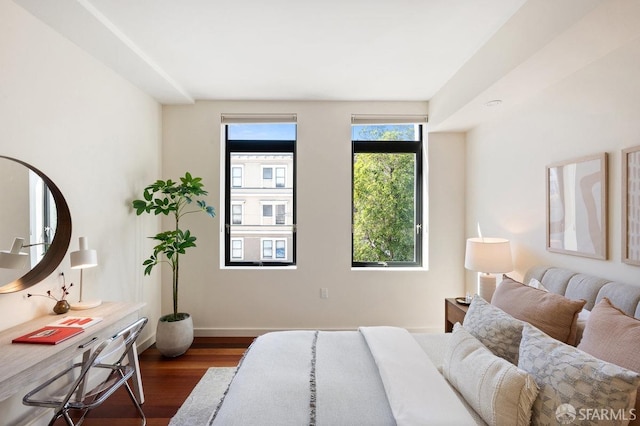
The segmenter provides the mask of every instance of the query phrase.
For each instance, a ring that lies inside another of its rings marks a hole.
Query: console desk
[[[0,332],[0,401],[7,399],[25,388],[32,388],[43,382],[45,378],[69,365],[72,360],[81,356],[87,357],[94,348],[106,338],[138,319],[144,303],[116,302],[103,302],[100,306],[90,309],[78,311],[70,311],[64,315],[102,317],[102,321],[91,326],[78,335],[54,345],[12,343],[12,339],[29,333],[54,322],[62,316],[46,315],[26,322]],[[144,397],[137,356],[134,344],[134,353],[129,354],[129,362],[136,367],[133,380],[135,393],[140,403],[144,402]]]

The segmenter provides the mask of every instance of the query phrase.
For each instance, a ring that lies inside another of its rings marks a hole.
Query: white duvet
[[[218,426],[248,425],[281,426],[291,425],[346,426],[400,425],[405,426],[440,425],[473,425],[477,423],[416,341],[405,329],[391,327],[363,327],[356,331],[335,332],[295,331],[269,333],[259,337],[247,352],[219,407],[212,407],[213,413],[208,424]]]
[[[411,335],[404,329],[393,327],[363,327],[359,330],[364,336],[377,366],[396,424],[400,426],[427,425],[476,425],[475,421],[462,404],[449,385]]]

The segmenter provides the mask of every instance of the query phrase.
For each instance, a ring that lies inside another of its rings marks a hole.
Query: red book
[[[80,327],[59,327],[47,326],[22,336],[16,338],[11,341],[14,343],[24,343],[43,344],[54,345],[85,331]]]

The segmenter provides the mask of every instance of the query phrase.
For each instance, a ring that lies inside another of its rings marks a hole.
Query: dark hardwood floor
[[[203,375],[209,367],[221,367],[236,366],[253,339],[245,337],[218,337],[214,338],[196,338],[191,348],[183,355],[177,358],[164,358],[153,346],[139,354],[144,391],[146,400],[142,407],[147,419],[147,426],[166,426]],[[140,419],[125,390],[120,389],[101,406],[91,412],[83,424],[87,426],[128,426],[140,425]],[[60,418],[54,425],[65,425],[64,421]]]

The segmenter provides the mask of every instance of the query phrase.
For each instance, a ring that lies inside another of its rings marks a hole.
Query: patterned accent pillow
[[[558,419],[569,404],[573,409],[573,414],[577,415],[576,420],[584,424],[626,425],[633,415],[630,411],[635,405],[636,392],[640,382],[640,376],[636,373],[613,364],[598,359],[584,352],[550,337],[533,326],[526,324],[523,330],[518,367],[534,376],[540,392],[533,405],[531,424],[544,425],[558,424]]]
[[[499,308],[492,305],[487,302],[479,296],[475,296],[472,300],[463,322],[463,327],[496,355],[514,364],[518,363],[519,348],[524,322],[516,319]]]
[[[460,325],[456,324],[446,349],[443,366],[443,375],[460,393],[468,404],[477,412],[488,425],[529,426],[530,422],[532,405],[538,393],[538,389],[532,376],[507,361],[493,354],[478,340]]]

